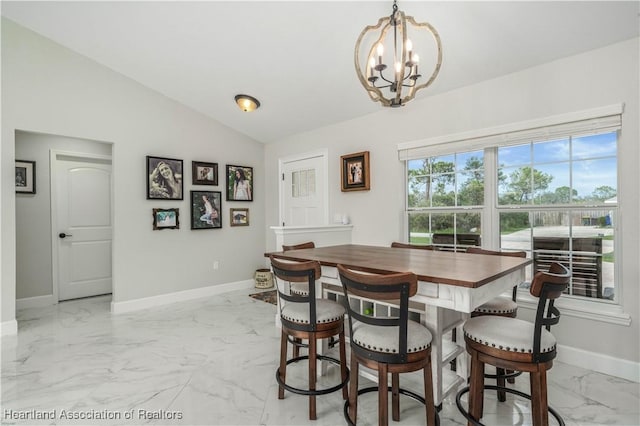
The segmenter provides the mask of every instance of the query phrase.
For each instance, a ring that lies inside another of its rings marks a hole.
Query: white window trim
[[[590,130],[610,131],[620,127],[620,116],[624,110],[624,103],[603,107],[552,116],[488,128],[418,140],[400,143],[397,146],[399,160],[405,160],[429,157],[456,151],[472,151],[505,144],[516,144],[523,140],[535,140],[544,139],[556,134],[578,133]]]
[[[563,315],[619,325],[630,326],[631,322],[631,316],[623,310],[622,306],[617,304],[604,302],[602,300],[594,301],[586,299],[578,299],[563,296],[558,299],[555,304]],[[518,306],[527,309],[536,310],[538,305],[537,300],[529,292],[520,291],[517,298]]]

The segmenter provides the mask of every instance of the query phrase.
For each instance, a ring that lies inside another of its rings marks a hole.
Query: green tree
[[[458,205],[470,206],[471,205],[484,205],[484,176],[483,161],[476,157],[470,157],[467,161],[461,175],[467,178],[460,186],[458,192]]]
[[[431,159],[424,159],[420,168],[411,169],[408,174],[409,182],[409,189],[408,202],[410,207],[430,207],[432,198],[436,197],[436,205],[450,205],[441,203],[447,203],[450,196],[446,190],[446,186],[454,183],[454,162],[434,161]]]
[[[617,193],[616,189],[611,187],[607,185],[596,187],[592,193],[593,200],[603,201],[615,197]]]
[[[540,202],[543,204],[563,204],[570,203],[573,196],[574,201],[577,198],[578,194],[577,190],[569,188],[568,186],[563,186],[556,188],[554,192],[547,192],[543,193],[540,197]]]
[[[546,190],[553,179],[552,175],[540,171],[527,166],[514,170],[509,176],[509,181],[505,183],[508,189],[507,193],[501,197],[501,203],[506,204],[527,204],[532,200],[535,194],[539,194]]]

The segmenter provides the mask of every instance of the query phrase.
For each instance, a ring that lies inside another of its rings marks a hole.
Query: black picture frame
[[[222,199],[222,195],[221,191],[190,191],[191,219],[191,230],[214,229],[222,228],[222,208],[221,203]]]
[[[36,162],[27,160],[15,160],[15,189],[16,193],[29,194],[36,194]]]
[[[163,208],[153,208],[153,230],[174,229],[179,229],[179,208],[171,208],[167,209]]]
[[[184,185],[183,178],[183,160],[162,157],[146,156],[147,182],[146,186],[147,190],[146,199],[173,200],[183,200]]]
[[[234,227],[237,226],[249,226],[250,223],[249,218],[249,208],[230,208],[230,226]]]
[[[205,185],[218,186],[218,164],[208,162],[192,161],[192,185]]]
[[[369,151],[360,152],[341,156],[341,192],[370,190],[370,176],[369,155]]]
[[[253,190],[254,186],[253,175],[253,167],[230,165],[226,165],[226,201],[253,201]]]

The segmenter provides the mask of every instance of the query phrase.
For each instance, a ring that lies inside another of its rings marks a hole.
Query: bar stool
[[[518,285],[512,288],[512,297],[510,298],[499,296],[494,298],[475,309],[471,314],[471,317],[489,315],[516,318],[518,306],[516,301]],[[498,251],[488,250],[476,247],[468,247],[466,253],[526,258],[526,251]],[[519,376],[522,372],[515,372],[511,370],[504,371],[503,369],[497,369],[496,374],[485,374],[485,378],[493,378],[497,380],[497,384],[500,388],[505,386],[505,379],[510,383],[515,383],[515,377]],[[506,395],[505,391],[497,390],[498,400],[502,402],[506,401]]]
[[[347,385],[349,378],[349,372],[346,365],[346,356],[344,326],[344,307],[333,301],[322,299],[316,299],[315,288],[315,281],[320,278],[321,272],[320,264],[314,261],[304,262],[293,262],[270,255],[272,269],[275,276],[279,299],[280,318],[282,326],[281,337],[280,362],[276,374],[276,380],[279,385],[278,398],[283,400],[285,389],[293,393],[309,396],[309,420],[316,420],[316,396],[330,393],[342,389],[343,399],[347,400],[348,396]],[[318,360],[323,360],[339,365],[341,370],[341,382],[329,388],[321,389],[316,389],[317,373],[316,366]],[[308,389],[302,389],[286,384],[286,366],[298,361],[308,359]],[[317,354],[317,341],[335,336],[339,336],[340,359]],[[308,340],[309,353],[305,356],[297,356],[287,359],[287,353],[289,338]],[[283,281],[292,282],[307,282],[309,290],[307,296],[287,293],[284,289]]]
[[[548,413],[553,415],[560,425],[564,425],[563,420],[555,410],[548,406],[546,372],[553,366],[553,360],[556,356],[556,340],[549,330],[551,326],[559,323],[560,311],[554,306],[554,302],[568,286],[571,276],[567,268],[558,263],[552,263],[549,272],[536,272],[529,291],[538,301],[535,323],[513,318],[498,316],[479,316],[471,318],[464,324],[463,328],[467,352],[471,355],[471,368],[470,385],[460,390],[456,397],[456,403],[459,410],[468,419],[468,425],[482,425],[479,420],[483,417],[483,405],[484,389],[499,389],[531,400],[533,422],[533,426],[548,426]],[[484,385],[484,364],[530,373],[530,381],[531,395],[510,388]],[[461,396],[469,391],[468,411],[462,406]]]
[[[356,424],[358,395],[378,390],[378,421],[380,426],[388,426],[388,392],[392,391],[392,416],[395,421],[400,421],[399,394],[406,395],[424,404],[426,408],[426,423],[430,426],[435,426],[437,414],[434,404],[431,359],[431,348],[432,336],[428,329],[419,323],[408,319],[409,298],[417,293],[417,276],[412,273],[404,273],[385,275],[367,274],[349,270],[342,265],[337,265],[343,287],[349,320],[351,355],[351,380],[348,400],[344,408],[345,419],[351,426]],[[353,308],[350,301],[353,296],[376,300],[399,301],[399,317],[378,317],[366,315]],[[423,370],[424,388],[424,397],[399,387],[399,374]],[[358,390],[359,364],[378,371],[378,386]],[[388,387],[388,373],[392,374],[392,386]]]
[[[289,293],[305,296],[309,295],[309,287],[307,282],[291,282],[289,285]],[[300,249],[315,248],[314,242],[305,242],[293,245],[282,245],[282,250],[287,251]],[[308,345],[302,342],[301,339],[289,337],[289,341],[293,344],[293,357],[299,357],[299,348],[308,348]],[[332,336],[329,346],[332,347],[336,344]]]
[[[290,292],[293,293],[303,295],[308,295],[308,291],[309,292],[307,283],[301,282],[303,283],[290,283]],[[301,243],[293,245],[282,245],[282,250],[286,251],[311,248],[315,248],[314,242],[304,242],[306,243]]]

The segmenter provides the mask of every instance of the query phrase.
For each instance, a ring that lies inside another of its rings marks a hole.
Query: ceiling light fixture
[[[383,106],[396,107],[402,106],[414,98],[417,91],[431,85],[439,73],[442,61],[442,48],[439,35],[435,28],[429,23],[417,23],[413,17],[405,16],[404,12],[398,10],[397,1],[393,1],[392,15],[380,19],[376,25],[365,27],[358,38],[356,43],[354,56],[356,71],[359,79],[373,101],[380,102]],[[418,64],[421,59],[424,68],[424,64],[433,65],[433,71],[426,82],[418,71]],[[393,61],[390,72],[384,73],[388,67],[384,60],[386,52],[391,52]],[[408,37],[408,24],[411,24],[412,36],[420,37],[420,43],[413,43]],[[363,40],[367,36],[366,50],[361,52]],[[386,98],[381,89],[389,89],[390,95]],[[432,36],[435,46],[429,42],[428,34]],[[366,63],[361,62],[361,58],[366,59]]]
[[[260,102],[255,98],[248,95],[240,94],[235,96],[235,100],[240,109],[246,112],[251,112],[255,110],[260,107]]]

